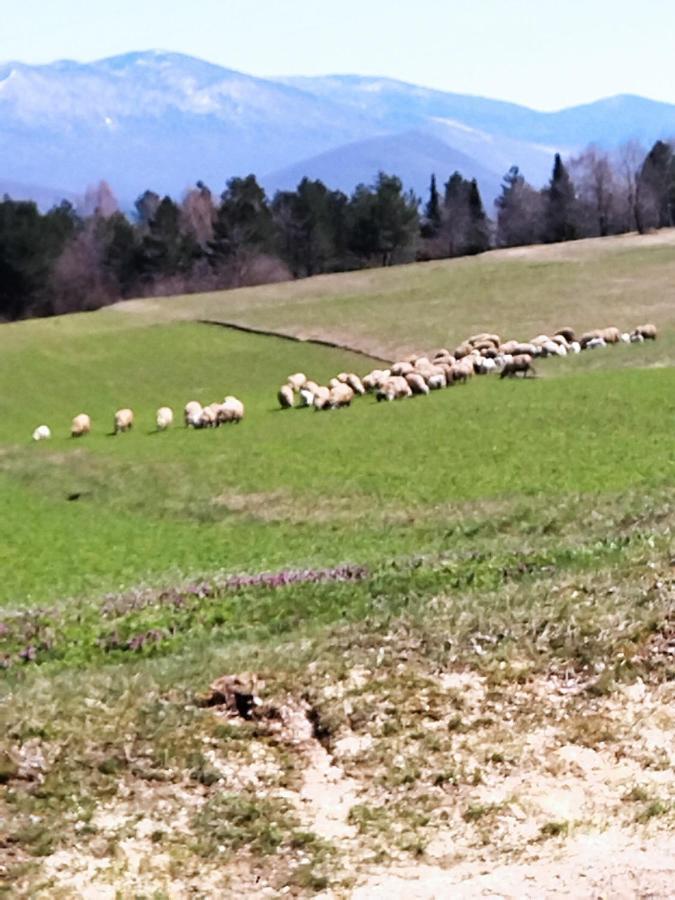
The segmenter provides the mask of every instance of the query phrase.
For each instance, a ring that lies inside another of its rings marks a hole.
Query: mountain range
[[[329,186],[350,192],[358,182],[370,183],[379,169],[400,175],[406,186],[424,197],[432,171],[442,183],[455,169],[478,180],[487,204],[496,197],[503,174],[515,163],[535,186],[546,183],[555,151],[567,156],[593,142],[610,149],[633,137],[648,145],[658,138],[675,136],[675,106],[627,94],[555,112],[541,112],[508,102],[433,90],[389,79],[348,75],[317,77],[257,78],[175,52],[135,52],[90,63],[60,61],[41,66],[12,62],[0,64],[0,192],[50,205],[58,196],[71,199],[104,178],[127,208],[145,188],[177,196],[199,179],[220,193],[229,177],[254,172],[269,193],[294,187],[303,176],[322,179]]]

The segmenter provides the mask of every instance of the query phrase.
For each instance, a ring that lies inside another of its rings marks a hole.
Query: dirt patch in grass
[[[34,858],[32,872],[17,883],[37,897],[115,897],[122,893],[211,894],[225,891],[263,897],[282,891],[305,897],[322,890],[358,898],[459,896],[494,890],[504,897],[554,897],[565,891],[582,896],[611,884],[613,896],[667,896],[675,869],[675,780],[674,776],[675,685],[637,681],[599,697],[589,696],[584,683],[542,677],[495,687],[488,678],[470,670],[429,671],[402,657],[395,641],[385,641],[386,657],[330,677],[318,668],[312,672],[312,701],[288,694],[284,683],[270,683],[262,697],[276,709],[276,715],[248,723],[218,708],[203,710],[202,776],[174,770],[169,784],[125,775],[119,779],[114,796],[83,818],[72,814],[62,824],[71,837]],[[613,737],[579,726],[585,737],[580,743],[573,724],[601,718]],[[222,739],[235,740],[241,751],[221,757]]]

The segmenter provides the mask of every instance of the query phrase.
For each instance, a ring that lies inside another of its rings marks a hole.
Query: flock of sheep
[[[341,372],[325,386],[312,381],[300,372],[291,375],[278,392],[277,399],[282,410],[297,406],[312,407],[317,410],[334,409],[349,406],[356,396],[374,392],[378,401],[390,401],[420,395],[458,383],[465,383],[473,376],[499,372],[501,378],[534,375],[533,360],[538,357],[561,356],[619,343],[638,343],[657,338],[657,329],[652,323],[636,327],[631,333],[621,333],[616,326],[587,332],[577,339],[572,328],[561,328],[551,336],[542,334],[525,343],[513,340],[502,342],[498,335],[486,333],[473,335],[451,352],[442,348],[430,356],[415,354],[394,363],[387,369],[374,369],[362,378],[354,373]],[[244,405],[238,398],[228,395],[223,402],[203,406],[197,401],[189,401],[184,408],[184,426],[198,429],[217,427],[223,424],[240,422],[244,417]],[[125,407],[114,414],[114,435],[132,430],[134,422],[134,412]],[[81,413],[72,420],[71,437],[81,437],[91,432],[92,424],[89,414]],[[166,431],[174,422],[174,413],[170,407],[162,406],[156,412],[157,431]],[[43,423],[33,431],[33,440],[39,441],[51,438],[51,429]]]
[[[301,372],[291,375],[278,391],[277,398],[281,409],[313,406],[315,410],[335,409],[350,405],[356,396],[374,392],[378,401],[390,401],[421,395],[458,383],[465,383],[473,376],[499,372],[501,378],[534,375],[533,360],[538,357],[563,356],[620,343],[639,343],[657,338],[657,329],[652,323],[638,326],[630,333],[611,327],[586,332],[577,339],[573,328],[561,328],[551,336],[542,334],[525,343],[513,340],[502,342],[497,334],[482,333],[470,337],[452,352],[443,348],[430,355],[413,354],[394,363],[388,369],[374,369],[362,378],[354,373],[341,372],[325,386],[310,380]]]
[[[238,424],[244,417],[245,410],[244,405],[238,398],[228,395],[222,403],[212,403],[204,407],[197,401],[191,401],[186,404],[184,411],[184,426],[198,429],[216,427],[228,423]],[[125,408],[117,411],[114,416],[114,435],[132,430],[135,415],[131,409]],[[71,437],[81,437],[90,432],[92,427],[91,417],[87,414],[82,412],[71,421]],[[174,412],[169,406],[163,406],[157,410],[155,419],[157,431],[165,431],[174,423]],[[34,431],[32,436],[35,441],[45,440],[51,438],[51,429],[46,425],[40,425]]]

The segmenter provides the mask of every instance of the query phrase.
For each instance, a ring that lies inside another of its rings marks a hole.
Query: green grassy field
[[[622,680],[668,678],[668,658],[655,660],[644,648],[670,627],[672,532],[675,522],[675,255],[672,234],[656,238],[614,240],[329,278],[209,296],[137,301],[89,314],[0,327],[0,660],[6,665],[3,716],[7,739],[0,755],[0,811],[24,824],[0,826],[0,853],[12,851],[5,871],[20,874],[30,895],[42,878],[49,896],[59,896],[34,860],[77,844],[76,821],[94,843],[106,830],[92,818],[124,781],[186,783],[215,803],[213,816],[237,819],[238,830],[221,837],[233,858],[243,845],[258,859],[309,844],[306,879],[277,872],[275,884],[311,893],[327,884],[340,847],[299,837],[299,820],[273,792],[299,778],[291,752],[269,741],[281,773],[258,816],[255,797],[219,808],[202,744],[215,740],[212,720],[192,704],[195,694],[223,671],[264,670],[272,697],[308,695],[333,735],[367,730],[316,686],[342,680],[361,666],[393,685],[408,666],[410,690],[436,672],[468,667],[498,686],[571,671],[607,693]],[[405,403],[379,404],[370,396],[337,413],[276,409],[276,389],[293,370],[323,381],[341,370],[367,371],[377,356],[453,343],[483,327],[523,338],[563,323],[583,328],[614,323],[626,328],[650,318],[662,329],[656,344],[623,346],[539,364],[539,379],[506,381],[491,376]],[[362,811],[352,817],[372,851],[373,831],[403,854],[423,852],[430,820],[419,812],[446,777],[438,768],[396,785],[377,775],[377,803],[403,804],[386,826]],[[188,399],[221,400],[229,392],[244,399],[245,422],[213,431],[154,431],[154,410],[167,403],[179,414]],[[362,566],[355,580],[229,589],[223,580],[232,574],[342,566]],[[38,792],[14,779],[17,749],[36,741],[46,748],[50,774]],[[214,845],[204,834],[208,805],[190,825],[196,845],[173,840],[169,854],[177,866],[213,857]],[[349,344],[361,354],[200,324],[200,319],[222,320]],[[419,729],[412,712],[382,733],[377,765],[388,769]],[[218,732],[219,752],[246,756],[260,735],[253,730],[244,737]],[[113,411],[125,405],[137,411],[133,433],[111,437]],[[67,436],[71,418],[81,410],[91,414],[94,433],[78,441]],[[259,829],[259,819],[275,815],[287,823],[281,836]],[[52,441],[34,445],[30,432],[44,421],[54,430]],[[459,778],[468,804],[476,787],[468,770]],[[423,750],[442,769],[444,749]],[[305,679],[310,664],[317,680],[310,690]],[[413,702],[403,688],[393,705]]]

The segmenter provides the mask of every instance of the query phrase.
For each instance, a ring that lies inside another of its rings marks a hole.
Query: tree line
[[[504,177],[494,220],[487,215],[477,183],[455,171],[440,188],[434,175],[424,204],[395,177],[381,172],[372,185],[359,185],[350,196],[305,177],[294,191],[280,191],[270,200],[254,176],[230,179],[219,197],[200,181],[179,202],[148,190],[137,199],[133,213],[125,216],[105,181],[87,192],[80,210],[66,201],[42,214],[35,203],[4,198],[0,204],[0,320],[8,320],[94,309],[123,298],[223,289],[397,263],[479,254],[490,248],[565,241],[675,225],[675,151],[672,144],[658,140],[647,154],[635,143],[626,143],[614,157],[592,146],[566,163],[556,154],[550,181],[542,190],[534,188],[515,165]]]

